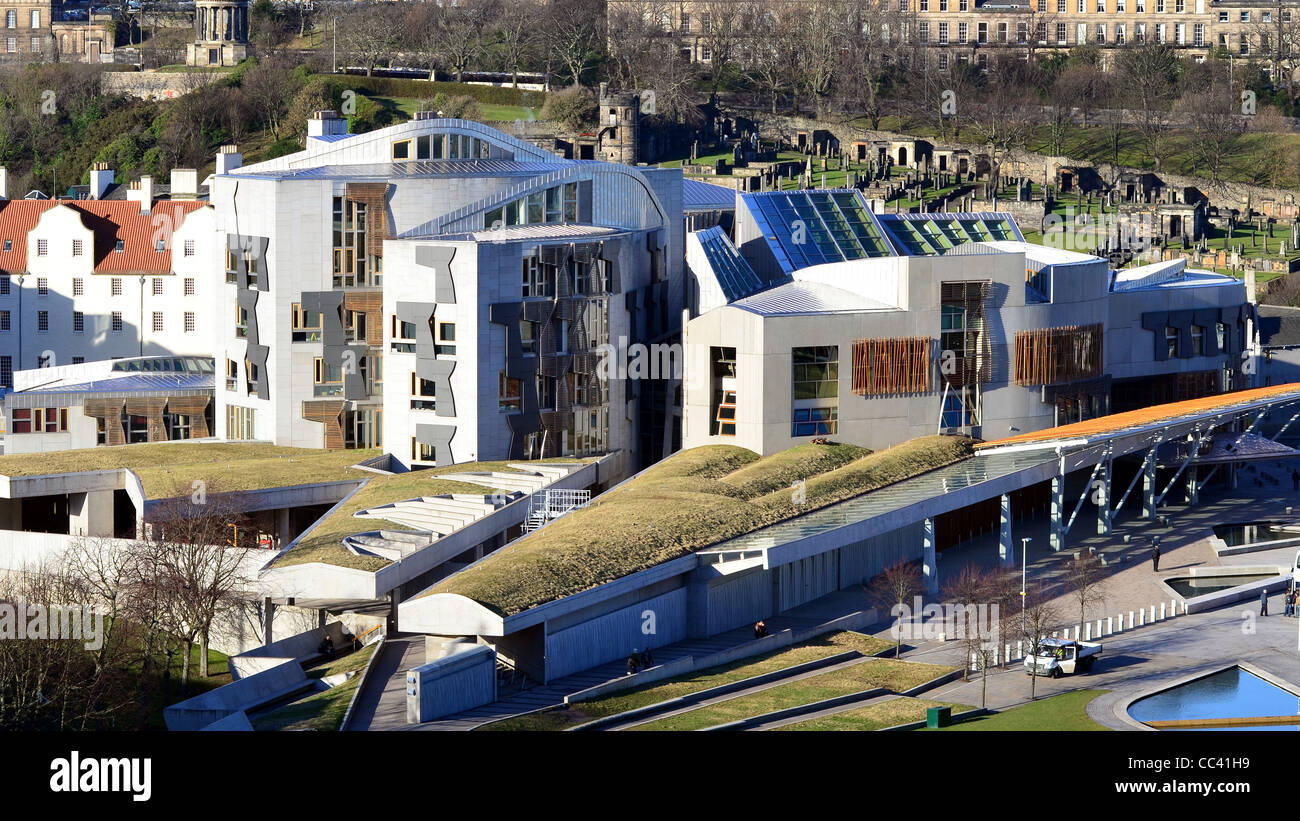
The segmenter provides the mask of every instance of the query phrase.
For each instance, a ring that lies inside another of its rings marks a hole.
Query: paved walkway
[[[406,671],[425,663],[425,635],[393,634],[383,643],[379,657],[373,660],[369,674],[356,703],[350,729],[358,731],[394,729],[406,726]]]

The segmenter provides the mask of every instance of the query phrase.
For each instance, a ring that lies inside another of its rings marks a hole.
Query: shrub
[[[542,119],[561,123],[570,130],[580,132],[595,125],[598,119],[598,103],[591,91],[580,86],[572,86],[548,97],[541,113]]]

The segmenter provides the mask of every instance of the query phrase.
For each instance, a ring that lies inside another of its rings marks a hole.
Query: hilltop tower
[[[600,85],[599,112],[599,142],[600,158],[606,161],[631,165],[635,165],[638,160],[640,98],[634,93],[610,93],[606,83]]]
[[[247,50],[249,26],[249,0],[196,0],[195,17],[195,29],[196,41],[188,46],[186,63],[190,66],[233,66],[247,57]]]

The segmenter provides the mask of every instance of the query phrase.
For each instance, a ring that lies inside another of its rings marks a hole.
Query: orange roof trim
[[[1246,390],[1166,404],[1100,417],[1085,421],[976,444],[975,449],[1063,439],[1076,439],[1121,432],[1163,422],[1171,422],[1184,417],[1205,414],[1218,410],[1291,394],[1300,394],[1300,383],[1289,384]]]

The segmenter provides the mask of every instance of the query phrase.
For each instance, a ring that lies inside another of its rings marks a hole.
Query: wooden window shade
[[[852,377],[852,392],[862,396],[916,393],[925,393],[931,390],[930,377],[931,373],[930,356],[931,339],[926,336],[883,339],[860,339],[853,342]]]
[[[737,407],[735,391],[728,390],[723,392],[722,400],[717,407],[715,417],[717,425],[717,435],[735,436],[735,431]]]
[[[1015,361],[1014,382],[1019,385],[1048,385],[1099,377],[1102,372],[1102,325],[1094,324],[1085,326],[1072,326],[1017,332],[1015,339]]]

